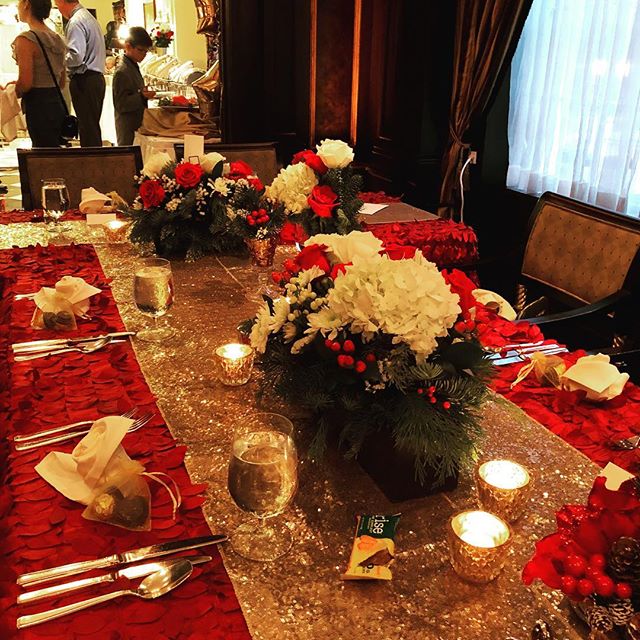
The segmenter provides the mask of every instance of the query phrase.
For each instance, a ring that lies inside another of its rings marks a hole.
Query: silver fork
[[[99,350],[110,344],[114,344],[124,342],[124,340],[119,340],[108,337],[101,338],[95,342],[73,347],[56,348],[49,351],[28,355],[18,355],[14,357],[15,362],[20,362],[32,360],[50,356],[62,354],[70,352],[79,352],[85,354],[90,354]]]
[[[86,420],[53,428],[26,435],[17,435],[13,437],[14,442],[27,442],[51,436],[80,427],[92,425],[95,420]],[[129,419],[134,417],[138,410],[135,406],[134,408],[121,415],[121,417]]]
[[[34,449],[45,446],[61,443],[88,434],[90,429],[84,430],[33,442],[21,443],[16,444],[15,447],[16,451],[25,451]],[[146,413],[132,423],[127,432],[127,433],[131,433],[139,429],[144,426],[154,417],[154,413]]]
[[[617,440],[612,440],[608,443],[610,448],[616,450],[634,450],[640,448],[640,434],[629,438],[625,438]]]

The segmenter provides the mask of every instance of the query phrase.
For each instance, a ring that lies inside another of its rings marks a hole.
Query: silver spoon
[[[185,582],[191,575],[193,567],[189,559],[179,559],[165,562],[160,570],[146,577],[135,590],[120,590],[75,603],[36,614],[22,616],[17,619],[17,629],[29,627],[95,606],[120,597],[132,595],[146,599],[154,599],[163,595]]]
[[[53,355],[57,355],[69,352],[79,352],[85,354],[89,354],[99,350],[105,346],[112,342],[119,342],[118,340],[114,340],[110,337],[104,337],[95,342],[72,347],[58,348],[43,352],[39,352],[36,354],[15,356],[15,362],[21,362],[46,357]]]

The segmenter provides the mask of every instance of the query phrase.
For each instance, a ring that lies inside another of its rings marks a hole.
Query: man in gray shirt
[[[79,121],[80,142],[82,147],[102,146],[102,136],[100,126],[100,121],[106,86],[104,76],[106,56],[104,38],[96,18],[76,0],[55,0],[55,4],[64,18],[68,20],[65,31],[68,48],[66,64],[70,79],[70,89],[73,106]]]

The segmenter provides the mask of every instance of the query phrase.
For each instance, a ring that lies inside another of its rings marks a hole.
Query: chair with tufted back
[[[18,149],[18,158],[23,206],[26,210],[42,208],[41,185],[43,179],[54,178],[64,178],[69,191],[71,208],[79,208],[82,188],[93,187],[103,193],[114,191],[131,204],[138,193],[133,177],[142,171],[142,159],[140,147],[92,147],[87,148],[54,148]]]
[[[255,171],[260,180],[266,185],[270,184],[278,173],[278,168],[276,154],[276,143],[272,142],[266,143],[254,143],[222,144],[214,143],[205,145],[205,153],[217,152],[224,156],[228,162],[242,160],[249,164]],[[174,144],[176,159],[179,163],[184,157],[184,144]]]
[[[552,193],[545,193],[540,197],[530,219],[528,239],[524,251],[521,273],[522,287],[518,294],[517,309],[531,322],[544,326],[543,330],[550,336],[586,347],[609,335],[612,341],[615,335],[638,333],[631,316],[640,296],[640,220],[608,211]]]

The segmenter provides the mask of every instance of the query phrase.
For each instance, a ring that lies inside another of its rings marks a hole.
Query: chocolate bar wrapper
[[[394,537],[399,520],[400,514],[393,515],[358,515],[357,520],[355,537],[347,570],[341,577],[345,580],[392,580],[392,575],[389,565],[394,558],[395,552]]]

